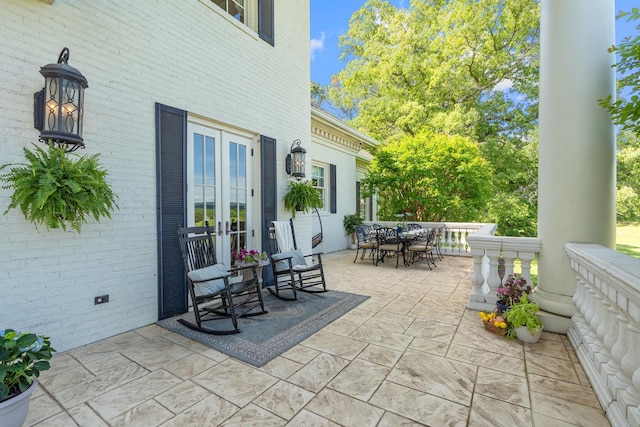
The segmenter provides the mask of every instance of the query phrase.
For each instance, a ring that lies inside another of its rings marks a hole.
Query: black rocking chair
[[[195,318],[195,323],[179,318],[178,322],[194,330],[204,333],[216,335],[228,335],[242,332],[238,325],[238,318],[259,315],[267,313],[265,309],[255,265],[238,268],[228,269],[222,264],[217,264],[212,234],[207,221],[204,227],[182,227],[178,224],[178,236],[181,248],[184,265],[188,281],[188,287]],[[233,329],[212,329],[202,325],[204,321],[230,319],[233,325]],[[246,308],[241,314],[236,314],[236,308],[242,306]],[[260,306],[260,311],[253,310]],[[253,274],[248,274],[250,268]]]
[[[274,274],[274,286],[266,288],[274,295],[285,300],[297,300],[297,290],[313,293],[327,292],[321,257],[323,254],[304,255],[297,248],[292,219],[288,222],[282,221],[273,221],[269,229],[269,245],[270,259]],[[316,262],[307,263],[307,258],[316,258]],[[291,290],[291,296],[282,293],[283,290]]]

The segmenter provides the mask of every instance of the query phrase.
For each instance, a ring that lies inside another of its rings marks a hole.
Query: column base
[[[570,317],[566,317],[541,310],[538,312],[538,316],[544,326],[544,332],[551,332],[555,333],[566,334],[572,322]]]
[[[570,318],[576,313],[576,308],[573,300],[573,296],[562,295],[546,291],[538,287],[534,291],[531,295],[531,299],[537,303],[541,310],[560,316]]]

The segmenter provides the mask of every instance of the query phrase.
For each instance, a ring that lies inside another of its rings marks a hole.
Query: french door
[[[252,142],[250,138],[219,129],[211,128],[189,122],[188,128],[187,155],[187,222],[189,226],[199,226],[208,221],[214,235],[217,261],[231,266],[231,255],[233,251],[247,246],[251,239],[252,226],[251,222],[252,214],[251,199],[249,157]]]

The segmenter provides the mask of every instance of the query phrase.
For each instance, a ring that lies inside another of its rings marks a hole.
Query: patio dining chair
[[[274,275],[274,286],[266,288],[274,295],[285,300],[297,300],[297,290],[306,292],[317,293],[327,291],[322,262],[322,253],[305,255],[297,248],[293,220],[288,221],[273,221],[269,231],[269,245],[270,259]],[[291,295],[288,295],[282,291],[291,291]]]
[[[411,254],[412,263],[414,263],[416,259],[422,256],[426,258],[429,269],[431,269],[431,263],[436,268],[435,260],[433,254],[436,237],[440,227],[433,227],[428,232],[425,239],[415,241],[407,247],[407,251]]]
[[[195,319],[195,323],[182,318],[178,322],[191,329],[204,333],[215,335],[225,335],[239,333],[238,318],[266,314],[264,303],[255,265],[229,269],[217,262],[212,234],[207,221],[204,226],[190,227],[182,227],[178,224],[177,231],[188,284],[188,288]],[[231,329],[215,329],[202,325],[204,321],[230,319],[233,326]],[[242,307],[243,311],[238,314],[236,310]],[[247,271],[242,270],[252,269],[252,275]],[[259,307],[260,311],[254,311]]]
[[[396,255],[396,269],[399,264],[400,255],[403,254],[404,245],[398,234],[397,229],[388,227],[382,227],[376,230],[376,234],[378,243],[377,255],[375,265],[377,266],[379,262],[384,262],[385,257],[388,257],[392,255]]]
[[[378,242],[376,238],[367,232],[367,228],[364,226],[356,226],[354,227],[357,240],[356,255],[353,262],[355,263],[358,257],[359,252],[362,250],[362,253],[359,259],[363,260],[365,256],[368,248],[370,251],[370,255],[375,263],[375,258],[374,256],[378,246]]]

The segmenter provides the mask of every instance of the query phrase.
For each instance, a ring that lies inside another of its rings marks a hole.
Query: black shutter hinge
[[[251,157],[255,156],[254,155],[254,150],[255,149],[251,148]]]
[[[252,237],[255,237],[255,231],[256,230],[252,229]]]
[[[251,189],[251,197],[254,197],[254,189]]]

